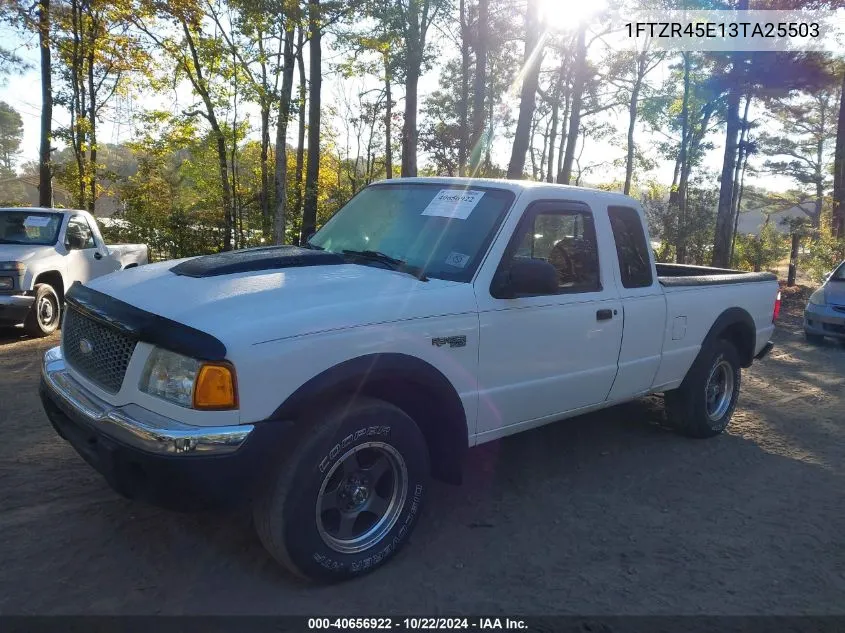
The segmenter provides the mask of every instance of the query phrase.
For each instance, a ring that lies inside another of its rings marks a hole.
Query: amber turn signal
[[[227,364],[203,364],[200,368],[195,385],[193,399],[193,405],[195,409],[215,409],[220,410],[237,408],[237,401],[236,382],[234,372],[234,368]]]

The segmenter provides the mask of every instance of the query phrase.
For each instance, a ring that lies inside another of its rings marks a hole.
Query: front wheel
[[[679,388],[666,393],[665,400],[668,416],[673,426],[682,434],[697,438],[707,438],[720,434],[727,428],[737,403],[741,380],[740,360],[737,350],[731,342],[720,338],[702,349]]]
[[[259,496],[253,507],[256,529],[261,541],[274,558],[295,575],[317,581],[338,581],[369,572],[384,564],[407,541],[419,515],[429,478],[428,452],[424,437],[415,422],[400,409],[384,401],[360,397],[347,406],[341,406],[303,421],[301,440],[286,452],[272,482]]]
[[[33,337],[44,337],[53,333],[59,326],[61,314],[61,308],[58,296],[54,289],[48,284],[36,284],[35,289],[35,300],[24,322],[24,330]]]

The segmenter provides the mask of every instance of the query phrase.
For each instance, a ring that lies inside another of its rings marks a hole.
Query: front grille
[[[65,314],[63,326],[63,348],[66,361],[83,376],[111,393],[116,393],[120,390],[126,371],[137,341],[84,315],[70,306]]]
[[[840,334],[845,334],[845,325],[834,324],[828,323],[824,323],[823,326],[824,330]]]

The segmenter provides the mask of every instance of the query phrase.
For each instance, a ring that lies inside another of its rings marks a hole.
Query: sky
[[[0,86],[0,98],[19,111],[23,120],[24,134],[18,164],[37,159],[40,133],[40,82],[37,40],[33,37],[24,37],[6,25],[0,25],[0,39],[33,67],[22,75],[8,77],[4,86]],[[98,129],[98,137],[102,142],[119,143],[131,140],[134,135],[133,116],[143,110],[156,109],[182,110],[197,102],[187,85],[182,85],[168,93],[138,93],[126,98],[120,98],[106,114]],[[610,140],[588,140],[582,156],[582,164],[587,165],[614,160],[624,156],[624,141],[628,122],[626,109],[621,108],[592,117],[601,117],[615,128],[615,144]],[[359,78],[345,80],[328,73],[323,82],[324,101],[336,101],[342,93],[352,94],[367,84]],[[710,136],[715,146],[704,158],[701,170],[710,174],[711,180],[720,172],[724,149],[720,131]],[[795,186],[793,181],[786,177],[763,173],[757,176],[748,176],[745,183],[776,191],[784,191]],[[656,159],[658,154],[652,149],[663,137],[638,123],[635,138],[636,146]],[[640,182],[652,179],[666,185],[671,184],[674,161],[659,160],[656,169],[647,174],[634,174]],[[594,170],[584,178],[589,184],[624,179],[624,167],[608,167]],[[510,157],[511,140],[501,135],[493,143],[493,161],[506,169]],[[435,67],[422,77],[420,85],[420,105],[426,95],[438,87],[439,69]],[[661,64],[649,75],[648,81],[654,85],[662,83],[670,72],[668,64]],[[69,115],[60,107],[54,107],[54,128],[68,123]],[[514,120],[518,113],[518,85],[515,85],[513,98],[508,100]],[[324,54],[324,65],[328,65],[338,57],[328,50]],[[337,115],[331,123],[339,132],[343,127],[343,121]],[[289,132],[289,142],[295,143],[296,126],[292,125]],[[251,108],[253,127],[258,128],[257,112]],[[751,119],[759,118],[762,112],[752,106]],[[396,108],[400,113],[405,105],[400,101]],[[402,99],[401,89],[396,89],[396,98]],[[530,159],[526,159],[526,169],[530,172]],[[425,156],[421,156],[420,165],[426,164]],[[243,118],[246,113],[242,110],[239,116]]]

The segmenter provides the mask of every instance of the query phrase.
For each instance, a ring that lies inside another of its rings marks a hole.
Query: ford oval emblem
[[[93,346],[91,342],[84,338],[79,340],[79,350],[83,355],[87,355],[91,354],[93,350]]]

